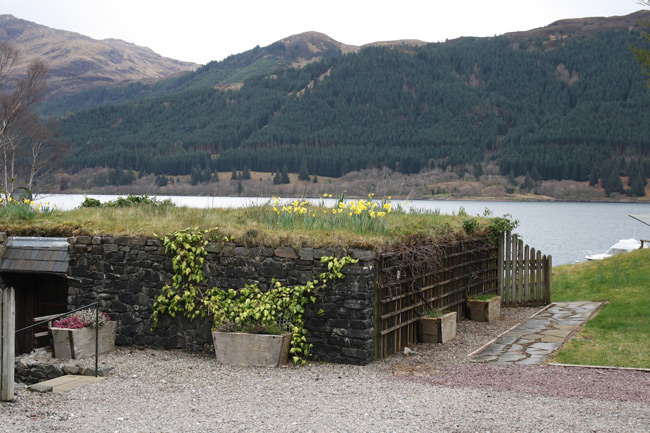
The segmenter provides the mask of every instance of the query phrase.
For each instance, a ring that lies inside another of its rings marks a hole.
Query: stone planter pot
[[[58,358],[78,359],[83,358],[90,357],[95,355],[95,344],[96,328],[86,328],[73,329],[61,328],[49,328],[52,334],[53,346],[53,357]],[[115,339],[117,322],[112,321],[99,328],[99,354],[106,353],[115,350]]]
[[[467,299],[467,305],[471,320],[482,322],[492,322],[497,320],[500,315],[501,298],[498,296],[485,300]]]
[[[442,344],[456,337],[456,332],[457,312],[451,312],[439,317],[435,318],[421,317],[419,321],[419,330],[418,341],[425,343],[433,343]]]
[[[258,334],[254,334],[231,332],[212,332],[212,334],[217,362],[234,365],[276,367],[278,367],[286,363],[288,359],[292,333],[287,333],[279,335]]]

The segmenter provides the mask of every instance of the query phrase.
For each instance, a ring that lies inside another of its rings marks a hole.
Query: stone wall
[[[16,357],[15,364],[15,381],[26,385],[30,385],[38,383],[65,375],[82,375],[95,376],[94,358],[89,358],[89,360],[80,360],[60,359],[52,358],[50,354],[42,349],[40,349],[31,353]],[[99,367],[96,375],[106,378],[113,367]]]
[[[304,284],[325,270],[319,260],[323,256],[350,256],[360,261],[344,268],[345,279],[334,281],[319,292],[318,300],[305,315],[309,341],[314,344],[313,353],[315,360],[343,363],[366,364],[374,359],[374,326],[375,252],[355,249],[280,248],[257,247],[208,245],[204,268],[210,287],[239,289],[248,284],[258,284],[263,290],[270,288],[272,278],[286,285]],[[158,328],[151,330],[152,305],[164,285],[171,280],[171,260],[165,256],[162,242],[157,239],[122,237],[101,237],[79,236],[70,239],[69,295],[67,304],[72,309],[98,300],[102,310],[110,312],[112,319],[119,322],[116,343],[122,345],[144,345],[153,347],[207,350],[211,347],[211,324],[206,320],[190,320],[160,316]]]

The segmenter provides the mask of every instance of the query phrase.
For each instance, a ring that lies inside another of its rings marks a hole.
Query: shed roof
[[[13,237],[8,238],[0,259],[0,272],[28,272],[47,273],[66,274],[68,270],[68,264],[69,260],[68,249],[69,244],[66,238]]]

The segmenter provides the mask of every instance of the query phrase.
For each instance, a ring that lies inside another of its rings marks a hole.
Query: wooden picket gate
[[[552,257],[525,245],[518,235],[509,232],[505,234],[505,239],[501,238],[499,244],[499,281],[498,285],[503,305],[546,305],[551,303],[552,273]]]
[[[14,399],[15,337],[15,292],[13,288],[0,289],[1,294],[0,299],[0,401],[10,401]]]

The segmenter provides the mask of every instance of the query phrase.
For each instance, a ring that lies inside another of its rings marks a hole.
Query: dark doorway
[[[68,283],[66,277],[53,274],[25,273],[2,273],[2,278],[8,287],[14,287],[16,295],[16,329],[18,330],[34,324],[34,318],[56,314],[65,313],[67,309]],[[47,331],[47,325],[36,327],[16,334],[16,354],[30,353],[34,348],[49,345],[48,337],[34,338],[35,333]]]

